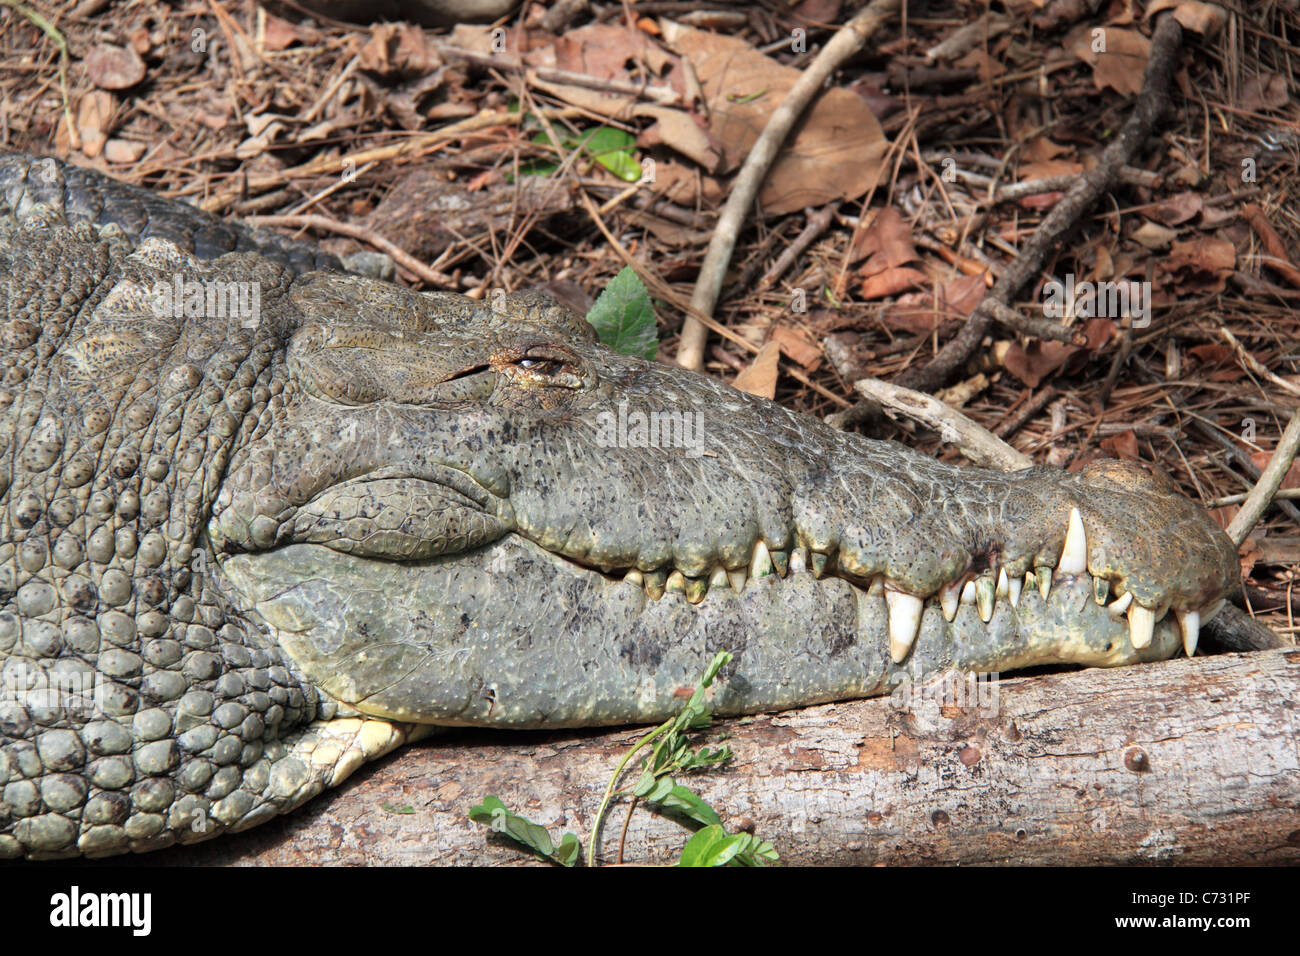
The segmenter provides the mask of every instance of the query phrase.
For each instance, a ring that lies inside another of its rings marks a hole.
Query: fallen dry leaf
[[[777,343],[783,353],[808,371],[813,371],[820,365],[822,358],[822,350],[812,342],[802,330],[779,325],[771,329],[771,340]]]
[[[868,105],[849,90],[834,88],[822,93],[803,117],[793,137],[787,140],[765,179],[758,199],[766,215],[779,215],[841,199],[857,199],[878,182],[887,145],[882,129]],[[736,167],[744,160],[769,118],[802,73],[759,53],[743,40],[662,21],[664,36],[672,49],[690,62],[703,87],[709,110],[709,129],[720,142],[729,163]]]
[[[1243,110],[1256,111],[1278,109],[1286,105],[1289,99],[1287,79],[1283,76],[1272,72],[1248,78],[1242,88],[1240,106]]]
[[[865,300],[871,300],[901,293],[920,286],[924,286],[928,281],[928,277],[923,273],[915,269],[904,267],[888,269],[863,281],[859,295]]]
[[[1011,343],[1002,359],[1003,367],[1024,384],[1031,388],[1037,388],[1043,379],[1063,366],[1068,359],[1081,350],[1077,347],[1058,342],[1033,340],[1026,345],[1015,342]]]
[[[1169,274],[1178,274],[1183,288],[1191,287],[1201,290],[1222,291],[1226,284],[1226,278],[1235,266],[1236,258],[1235,248],[1229,240],[1213,237],[1200,237],[1187,241],[1174,243],[1160,267]]]
[[[1099,27],[1085,24],[1072,31],[1065,41],[1065,48],[1092,67],[1094,85],[1099,90],[1110,88],[1122,95],[1131,96],[1140,92],[1145,68],[1150,54],[1150,41],[1136,30],[1111,27]]]
[[[1123,432],[1113,435],[1100,442],[1102,448],[1113,453],[1116,458],[1135,460],[1139,459],[1139,453],[1138,442],[1136,434],[1131,428]]]
[[[1174,18],[1185,28],[1212,39],[1222,28],[1227,18],[1227,9],[1216,4],[1198,2],[1198,0],[1154,0],[1146,7],[1146,17],[1150,22],[1160,10],[1174,8]]]
[[[641,75],[628,70],[627,63],[644,62],[652,73],[660,74],[673,63],[672,58],[640,30],[632,30],[620,25],[598,23],[565,32],[555,40],[556,68],[604,79],[622,79],[635,82]]]
[[[396,76],[403,77],[422,76],[436,69],[441,63],[441,59],[429,42],[423,30],[409,23],[382,23],[372,26],[370,38],[359,51],[361,69],[383,76]]]
[[[268,51],[276,52],[285,50],[296,42],[306,41],[314,38],[316,31],[306,27],[302,28],[286,20],[268,13],[266,19],[265,32],[263,42],[263,48]]]
[[[772,400],[775,396],[775,389],[779,369],[778,364],[781,351],[780,346],[776,341],[771,341],[762,347],[749,367],[740,372],[732,383],[733,387],[741,391]]]
[[[122,90],[138,84],[145,77],[145,64],[139,55],[133,49],[107,44],[100,44],[89,51],[85,58],[85,64],[90,80],[96,87],[106,90]]]
[[[1149,221],[1141,224],[1132,234],[1132,238],[1143,247],[1152,250],[1158,250],[1166,248],[1174,241],[1179,234],[1178,230],[1165,227]]]
[[[870,276],[915,261],[918,257],[913,243],[911,229],[894,206],[886,206],[879,210],[866,228],[860,231],[855,238],[849,253],[849,262],[856,262],[864,258],[868,259],[858,270],[859,275]]]
[[[1166,226],[1177,226],[1190,220],[1200,213],[1203,207],[1203,200],[1199,193],[1191,191],[1183,191],[1168,198],[1149,208],[1145,214]]]

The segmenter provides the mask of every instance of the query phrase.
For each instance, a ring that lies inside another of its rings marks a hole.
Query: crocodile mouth
[[[633,567],[594,566],[562,553],[547,552],[576,568],[638,589],[655,602],[675,593],[697,607],[723,593],[743,593],[750,582],[771,578],[779,580],[807,571],[816,579],[833,578],[842,580],[869,598],[883,600],[888,610],[890,655],[895,664],[906,660],[915,643],[926,607],[938,607],[950,625],[967,609],[983,624],[990,625],[1001,606],[1016,611],[1026,593],[1036,592],[1044,603],[1049,600],[1054,584],[1078,580],[1097,605],[1105,608],[1112,617],[1127,624],[1129,643],[1135,651],[1149,647],[1156,627],[1170,613],[1171,607],[1149,608],[1134,600],[1134,594],[1108,576],[1090,574],[1087,565],[1087,540],[1079,510],[1073,508],[1061,557],[1055,565],[1042,565],[1020,572],[997,566],[997,561],[981,554],[982,561],[929,596],[918,596],[900,589],[883,574],[862,576],[837,566],[835,555],[798,547],[788,551],[770,549],[762,539],[755,544],[749,565],[730,569],[719,566],[706,575],[688,576],[677,568],[646,571]],[[1201,625],[1219,612],[1226,602],[1221,597],[1197,609],[1173,609],[1185,655],[1193,656],[1198,646]]]

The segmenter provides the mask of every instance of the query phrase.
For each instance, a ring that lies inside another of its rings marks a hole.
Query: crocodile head
[[[301,278],[289,295],[300,320],[288,344],[284,388],[268,408],[269,425],[233,456],[207,529],[231,594],[328,694],[368,714],[410,721],[541,726],[659,719],[719,647],[737,652],[718,689],[717,709],[737,713],[889,691],[905,674],[954,666],[987,672],[1048,663],[1118,664],[1194,650],[1199,624],[1237,584],[1235,549],[1201,509],[1135,464],[1101,461],[1074,474],[1038,467],[1011,474],[948,466],[897,445],[848,435],[695,373],[619,354],[600,345],[587,322],[539,295],[510,296],[492,308],[452,294],[418,294],[362,279],[320,275]]]

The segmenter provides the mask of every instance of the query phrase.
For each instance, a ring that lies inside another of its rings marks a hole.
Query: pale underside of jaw
[[[867,581],[845,576],[851,583],[865,588],[870,597],[883,597],[888,608],[890,655],[894,663],[902,663],[910,653],[918,635],[926,602],[937,602],[949,624],[954,621],[962,605],[973,606],[984,623],[988,625],[1002,602],[1016,609],[1026,588],[1036,588],[1045,602],[1049,597],[1054,581],[1064,577],[1086,579],[1097,604],[1105,606],[1112,615],[1127,617],[1130,643],[1138,651],[1150,645],[1156,624],[1170,611],[1169,606],[1149,607],[1135,600],[1131,591],[1112,597],[1110,579],[1090,574],[1087,567],[1088,543],[1080,511],[1072,507],[1062,554],[1055,566],[1040,566],[1020,576],[1009,577],[1005,568],[990,569],[975,575],[968,573],[946,584],[935,595],[919,596],[900,590],[884,575],[875,575]],[[650,598],[658,600],[666,593],[681,593],[690,604],[700,605],[712,591],[725,590],[743,592],[749,580],[810,570],[816,578],[834,572],[830,555],[800,547],[787,551],[769,549],[763,540],[757,541],[748,567],[730,569],[719,567],[706,576],[689,577],[677,569],[646,572],[636,569],[625,570],[623,581],[643,589]],[[1201,624],[1216,615],[1225,602],[1221,598],[1199,609],[1174,609],[1186,656],[1196,652]]]

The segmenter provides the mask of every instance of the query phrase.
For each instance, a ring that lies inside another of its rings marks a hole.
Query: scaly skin
[[[736,654],[714,688],[718,712],[747,713],[888,692],[902,680],[949,667],[988,672],[1059,662],[1111,665],[1166,657],[1195,642],[1197,622],[1239,585],[1234,548],[1200,508],[1136,466],[1106,461],[1073,475],[1038,467],[1012,474],[951,467],[899,446],[848,435],[694,373],[617,354],[599,345],[586,322],[536,294],[507,296],[489,306],[453,294],[421,293],[344,274],[299,271],[312,252],[229,227],[226,246],[249,250],[211,260],[185,233],[211,235],[216,221],[152,198],[149,218],[134,215],[145,194],[54,165],[37,184],[26,157],[0,156],[0,268],[5,272],[0,448],[0,857],[94,855],[146,850],[246,828],[291,808],[432,724],[558,727],[662,720],[719,648]],[[176,279],[256,283],[259,316],[161,318],[149,290]],[[637,433],[637,414],[672,413],[681,429],[656,446]],[[66,692],[77,686],[98,691],[88,703]]]

